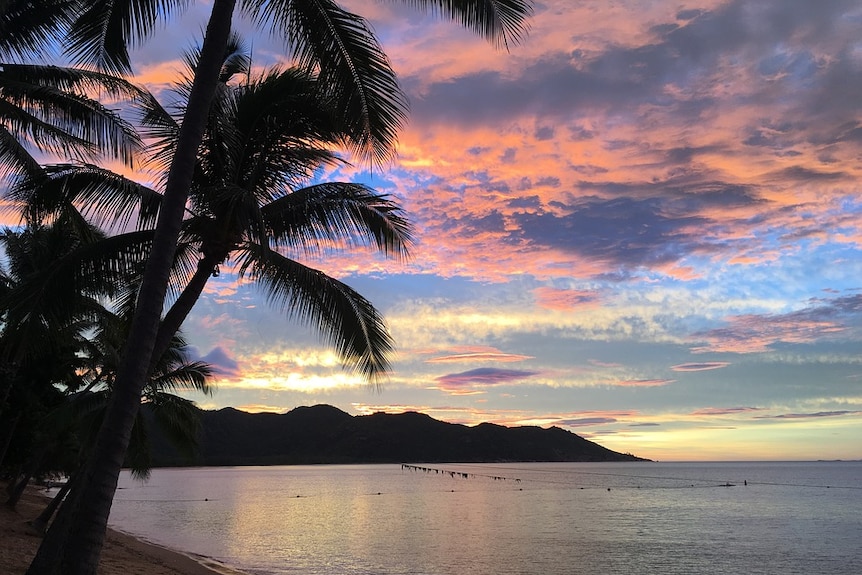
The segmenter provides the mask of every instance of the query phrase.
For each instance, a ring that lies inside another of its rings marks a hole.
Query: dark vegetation
[[[318,405],[311,407],[298,407],[285,414],[247,413],[231,408],[201,412],[202,432],[199,455],[193,461],[176,453],[160,438],[155,438],[153,462],[157,466],[206,465],[211,466],[349,463],[549,461],[554,462],[636,461],[641,459],[629,454],[615,452],[558,427],[546,429],[530,426],[512,428],[486,423],[471,427],[439,421],[427,415],[414,412],[395,414],[377,413],[365,416],[352,416],[332,406]]]

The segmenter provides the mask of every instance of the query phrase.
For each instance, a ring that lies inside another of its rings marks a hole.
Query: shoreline
[[[247,575],[242,572],[231,568],[210,558],[188,554],[152,543],[124,532],[108,528],[98,571],[99,575]],[[45,495],[37,488],[29,487],[22,497],[15,512],[0,503],[0,572],[12,575],[23,575],[35,554],[41,539],[29,526],[28,521],[36,517],[47,502]]]

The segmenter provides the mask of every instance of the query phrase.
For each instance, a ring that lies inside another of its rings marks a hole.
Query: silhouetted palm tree
[[[63,471],[67,463],[58,462],[64,457],[49,454],[58,440],[50,425],[44,425],[48,414],[62,406],[64,399],[59,386],[72,391],[79,386],[87,332],[105,311],[99,301],[119,294],[130,275],[113,269],[118,263],[116,258],[111,262],[105,261],[109,253],[103,249],[94,263],[90,245],[102,236],[83,221],[64,214],[51,224],[28,227],[20,231],[7,229],[0,236],[6,258],[1,271],[4,288],[0,298],[0,311],[3,321],[0,337],[0,356],[6,371],[0,392],[0,414],[4,423],[0,463],[4,462],[5,448],[11,444],[24,459],[16,463],[24,472],[8,503],[13,506],[30,477],[56,462]],[[15,460],[3,466],[15,477]],[[138,252],[137,263],[142,260],[143,252]]]
[[[133,100],[141,96],[142,92],[123,79],[92,71],[44,65],[0,63],[0,176],[7,174],[32,176],[39,173],[39,163],[33,155],[33,150],[66,158],[96,158],[103,155],[120,159],[130,165],[134,153],[140,148],[140,142],[136,131],[114,110],[107,107],[91,96],[100,92],[105,98]]]
[[[140,145],[137,133],[118,113],[98,99],[133,100],[142,95],[135,86],[121,78],[93,70],[54,66],[44,64],[60,49],[59,33],[72,25],[75,9],[80,6],[79,0],[43,0],[39,2],[20,0],[1,0],[0,5],[0,175],[32,175],[38,173],[38,162],[32,152],[37,151],[68,158],[91,158],[105,155],[128,162]]]
[[[11,444],[18,460],[3,465],[0,456],[0,470],[5,468],[12,482],[7,506],[14,506],[31,477],[48,473],[71,473],[79,456],[92,443],[108,402],[133,311],[133,293],[146,252],[146,237],[152,234],[128,234],[120,239],[131,241],[118,251],[116,238],[107,238],[86,222],[71,208],[58,212],[50,225],[33,225],[20,231],[7,229],[0,236],[7,262],[0,269],[3,287],[0,304],[3,320],[0,346],[7,372],[4,382],[7,400],[11,396],[8,420],[19,425],[6,425],[4,445]],[[194,447],[199,423],[197,410],[191,402],[168,392],[179,389],[210,392],[206,379],[212,373],[207,363],[188,361],[185,341],[176,334],[156,363],[142,397],[152,422],[160,426],[165,436],[188,455]],[[128,463],[134,473],[145,477],[150,466],[147,424],[139,412],[129,450]],[[103,307],[106,302],[122,304],[120,316]]]
[[[39,58],[56,51],[59,47],[56,42],[62,32],[70,26],[81,0],[41,0],[37,3],[30,0],[0,0],[0,61],[16,61],[35,57]]]
[[[102,308],[101,301],[105,298],[129,298],[133,277],[139,277],[147,250],[139,241],[124,244],[120,241],[106,238],[75,212],[70,211],[60,215],[51,224],[36,224],[20,230],[7,229],[0,233],[0,242],[5,254],[5,264],[0,271],[3,287],[0,291],[0,316],[3,322],[0,344],[0,358],[7,369],[14,371],[17,365],[30,361],[43,362],[45,358],[60,354],[59,350],[75,346],[70,340],[89,327]],[[2,394],[8,394],[17,377],[6,379]]]
[[[126,354],[120,368],[114,399],[87,470],[83,490],[57,518],[29,571],[29,575],[58,573],[61,564],[65,574],[95,574],[113,495],[155,345],[188,194],[197,164],[197,152],[206,128],[211,104],[215,96],[236,5],[279,31],[301,64],[317,71],[319,80],[336,94],[338,107],[352,121],[349,140],[372,157],[382,159],[390,155],[394,138],[404,116],[404,100],[388,61],[366,22],[330,0],[214,0],[193,82],[166,183],[151,253],[142,283],[128,348],[136,351]],[[169,8],[187,4],[182,0],[93,0],[73,25],[69,37],[72,52],[109,70],[129,69],[127,42],[140,40]],[[532,4],[530,0],[411,0],[415,5],[439,10],[503,45],[518,38]],[[75,544],[66,544],[74,515]]]
[[[333,151],[345,138],[331,100],[314,76],[298,69],[270,70],[259,78],[231,86],[227,83],[236,75],[246,78],[246,60],[239,49],[231,52],[222,73],[223,86],[213,106],[201,149],[179,245],[183,254],[200,254],[193,268],[185,258],[178,259],[181,268],[175,273],[178,295],[161,324],[155,354],[160,355],[197,300],[209,278],[228,260],[236,264],[240,276],[247,276],[266,289],[271,301],[301,320],[316,326],[323,337],[337,346],[343,360],[373,380],[384,372],[392,345],[382,318],[369,302],[346,285],[296,260],[325,247],[367,244],[392,257],[406,256],[411,231],[396,202],[359,183],[329,182],[304,186],[319,168],[344,162]],[[83,204],[87,214],[115,224],[117,219],[126,224],[130,211],[138,212],[138,226],[150,226],[162,199],[161,193],[97,166],[66,164],[43,167],[46,175],[13,188],[12,197],[26,203],[28,212],[49,219]],[[152,99],[144,118],[157,142],[149,146],[155,162],[173,156],[183,105],[172,115]],[[185,92],[189,83],[183,83],[178,91]]]

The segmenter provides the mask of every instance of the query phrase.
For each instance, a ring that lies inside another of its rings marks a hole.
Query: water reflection
[[[627,574],[812,573],[849,575],[862,572],[862,497],[862,465],[843,467],[768,464],[733,466],[690,465],[524,464],[508,466],[460,466],[456,469],[520,477],[520,483],[405,471],[398,466],[353,466],[156,470],[150,483],[139,486],[124,476],[111,519],[112,523],[163,544],[206,555],[259,574],[502,574]],[[844,488],[826,488],[824,481]]]

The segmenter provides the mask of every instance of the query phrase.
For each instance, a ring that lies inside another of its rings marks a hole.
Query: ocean
[[[551,463],[307,466],[156,469],[147,483],[140,483],[123,473],[109,520],[112,527],[160,545],[211,558],[254,575],[644,575],[648,574],[751,575],[859,575],[862,571],[862,462],[714,463]]]

